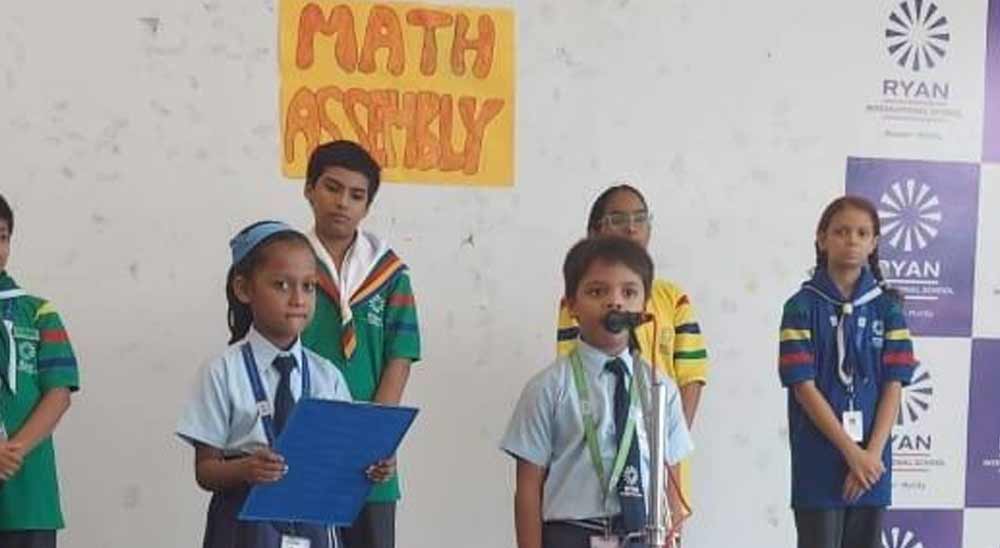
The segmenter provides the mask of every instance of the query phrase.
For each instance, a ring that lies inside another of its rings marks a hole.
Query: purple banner
[[[962,548],[963,514],[961,510],[889,510],[885,515],[883,523],[882,544],[883,548]]]
[[[986,80],[984,121],[983,160],[989,162],[1000,162],[1000,0],[990,0],[989,5],[987,28],[987,48],[985,74]]]
[[[848,158],[846,192],[868,198],[878,209],[882,231],[879,243],[880,264],[885,279],[906,297],[906,314],[909,327],[915,335],[967,337],[971,335],[979,188],[979,164],[860,158]]]
[[[970,507],[1000,507],[1000,398],[1000,340],[988,340],[978,339],[973,341],[968,431],[968,450],[966,504]]]

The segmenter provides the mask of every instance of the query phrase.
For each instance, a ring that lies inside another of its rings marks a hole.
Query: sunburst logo
[[[896,422],[897,426],[907,426],[915,423],[929,411],[934,390],[930,374],[922,364],[918,364],[913,376],[912,382],[907,387],[903,388],[899,411]]]
[[[883,548],[924,548],[923,543],[917,539],[916,535],[911,531],[902,529],[898,527],[893,527],[888,531],[882,530],[881,540]]]
[[[888,190],[881,197],[878,212],[881,225],[882,241],[887,241],[893,247],[908,252],[918,249],[923,249],[939,234],[939,227],[943,219],[938,197],[927,184],[919,183],[912,178],[902,182],[894,182]]]
[[[898,65],[916,72],[933,68],[946,56],[946,48],[950,41],[947,17],[940,13],[937,4],[920,0],[904,0],[889,15],[889,21],[885,31],[888,52]]]

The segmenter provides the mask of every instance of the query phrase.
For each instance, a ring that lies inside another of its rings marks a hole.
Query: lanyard
[[[12,289],[0,292],[0,300],[3,300],[3,324],[6,332],[6,336],[8,343],[8,362],[6,365],[6,370],[3,376],[12,393],[16,393],[16,344],[13,333],[14,329],[14,320],[13,315],[15,298],[26,295],[25,291],[21,289]]]
[[[243,344],[241,348],[247,373],[254,395],[259,413],[261,417],[269,446],[273,446],[275,439],[273,421],[273,407],[268,399],[250,344],[248,342]],[[308,362],[304,349],[301,353],[301,376],[302,386],[300,399],[308,397],[310,392],[310,380]]]
[[[609,494],[620,478],[636,429],[635,409],[639,391],[636,387],[640,377],[633,372],[633,380],[630,384],[630,401],[628,417],[622,437],[613,465],[611,478],[606,478],[603,462],[599,446],[588,386],[583,366],[577,351],[573,351],[570,357],[575,388],[578,394],[579,404],[584,426],[584,433],[592,462],[606,501]]]
[[[831,317],[831,321],[835,321],[836,341],[838,356],[837,372],[840,381],[848,392],[849,405],[853,411],[855,368],[849,366],[847,358],[848,345],[847,345],[845,324],[853,316],[855,309],[872,301],[882,294],[882,287],[874,287],[853,301],[841,301],[833,299],[818,289],[810,285],[804,286],[815,293],[834,306],[839,314]],[[857,333],[853,345],[856,352],[860,344],[861,334]]]

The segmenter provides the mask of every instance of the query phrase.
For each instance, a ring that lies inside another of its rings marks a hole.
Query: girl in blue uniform
[[[296,401],[303,397],[343,400],[351,400],[347,384],[337,368],[302,345],[300,335],[313,315],[318,264],[308,238],[280,222],[267,221],[249,226],[231,240],[233,264],[227,279],[228,314],[232,345],[204,369],[194,395],[183,412],[177,435],[194,446],[196,479],[201,487],[212,492],[203,544],[204,548],[330,548],[336,545],[334,532],[328,528],[309,524],[238,521],[237,516],[252,485],[279,481],[288,469],[282,457],[271,449]],[[384,481],[390,471],[384,466],[374,466],[367,473],[373,481]]]
[[[877,248],[880,226],[876,209],[865,199],[848,195],[832,202],[823,212],[816,233],[816,266],[812,278],[785,304],[780,333],[779,371],[782,384],[788,388],[788,413],[792,471],[792,503],[800,548],[879,548],[882,514],[891,501],[891,446],[887,443],[898,410],[902,386],[909,383],[916,363],[902,310],[902,298],[884,285],[879,267]]]

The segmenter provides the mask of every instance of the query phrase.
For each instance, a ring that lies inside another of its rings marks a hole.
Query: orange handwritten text
[[[309,155],[320,143],[335,139],[353,139],[365,147],[384,168],[387,180],[444,181],[473,184],[504,185],[512,184],[513,160],[514,56],[513,18],[509,10],[378,2],[369,1],[283,0],[281,21],[282,135],[282,160],[286,175],[301,176]]]
[[[296,141],[302,139],[306,150],[313,150],[325,135],[332,139],[352,137],[369,150],[383,168],[403,167],[425,171],[434,169],[445,172],[458,171],[471,175],[478,173],[484,137],[488,127],[504,107],[504,100],[497,98],[481,100],[466,96],[455,98],[448,94],[440,94],[430,91],[366,90],[355,88],[343,90],[334,85],[314,91],[304,87],[295,94],[286,113],[284,136],[285,161],[292,164],[296,159]],[[456,140],[456,116],[463,136]],[[399,130],[403,138],[398,143],[394,130]]]

